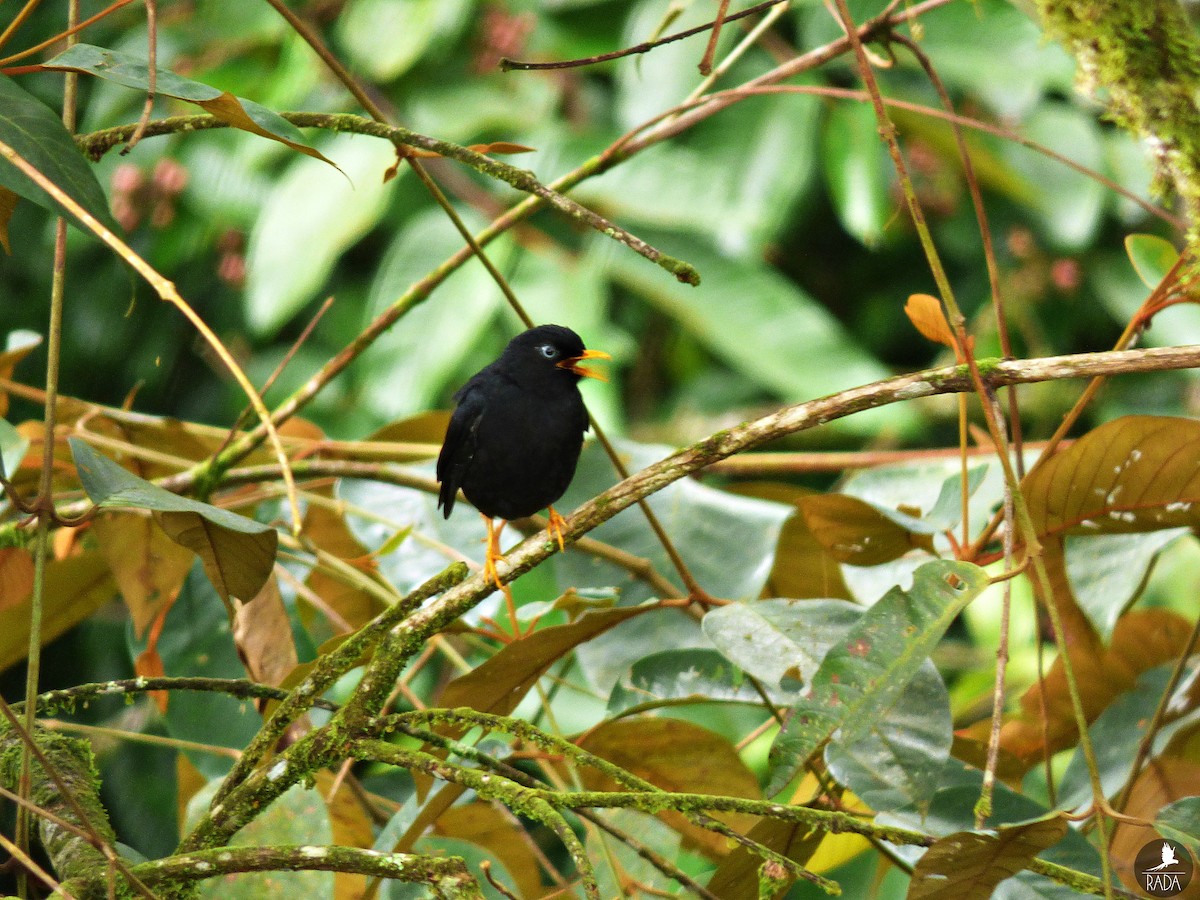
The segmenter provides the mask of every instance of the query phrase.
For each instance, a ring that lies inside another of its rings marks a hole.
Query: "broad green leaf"
[[[95,451],[82,440],[73,437],[68,440],[84,489],[95,504],[103,508],[139,508],[153,511],[159,524],[173,540],[198,554],[213,584],[224,599],[234,596],[247,601],[257,595],[272,570],[278,535],[272,527],[219,508],[169,492],[137,476]]]
[[[82,208],[115,234],[121,231],[108,209],[108,201],[91,167],[56,113],[6,76],[0,74],[0,139],[62,190]],[[0,186],[55,213],[65,211],[31,179],[5,160],[0,160]],[[87,234],[93,233],[70,214],[69,219]]]
[[[1185,527],[1137,534],[1066,535],[1065,544],[1066,566],[1074,598],[1102,639],[1108,640],[1119,617],[1137,596],[1152,565],[1162,550],[1189,532]]]
[[[1148,288],[1155,289],[1178,259],[1178,252],[1172,243],[1155,234],[1129,234],[1125,239],[1125,248],[1131,262],[1139,277]]]
[[[360,361],[370,372],[365,388],[376,411],[390,418],[410,415],[428,409],[448,392],[450,377],[460,373],[463,359],[487,329],[504,302],[501,292],[483,267],[474,260],[451,275],[433,296],[416,306],[366,350]],[[430,209],[407,219],[385,254],[370,289],[364,320],[370,321],[390,307],[435,264],[456,253],[463,245],[462,237],[440,209]],[[511,244],[503,240],[488,247],[489,259],[504,269]]]
[[[1194,451],[1200,441],[1200,420],[1152,416],[1127,416],[1101,425],[1052,458],[1021,484],[1034,523],[1040,534],[1070,534],[1133,533],[1197,525],[1200,516],[1200,459]]]
[[[1055,160],[1015,144],[1004,146],[1005,154],[1017,170],[1031,183],[1037,186],[1034,210],[1048,238],[1058,247],[1068,251],[1083,249],[1091,243],[1099,228],[1107,195],[1105,187],[1090,176],[1065,167]],[[1092,115],[1078,108],[1044,101],[1028,119],[1022,130],[1025,136],[1093,170],[1103,170],[1104,164],[1100,130]]]
[[[232,126],[281,143],[292,149],[333,166],[333,162],[307,144],[300,130],[275,112],[257,103],[162,69],[156,69],[154,91],[159,94],[194,103],[212,115]],[[127,54],[79,42],[44,64],[44,68],[90,74],[131,88],[149,91],[149,68],[146,60]]]
[[[915,868],[907,897],[911,900],[989,900],[998,884],[1025,868],[1034,857],[1063,838],[1069,829],[1068,822],[1058,814],[1023,824],[1000,826],[996,833],[960,832],[942,838],[925,852]]]
[[[874,109],[870,105],[852,102],[841,102],[830,107],[824,125],[822,136],[822,168],[835,212],[846,231],[868,247],[876,246],[893,211],[889,187],[890,162],[878,130]]]
[[[1131,763],[1150,720],[1151,713],[1157,706],[1168,683],[1173,665],[1163,665],[1142,673],[1133,689],[1117,697],[1092,723],[1089,730],[1105,796],[1114,796],[1129,777]],[[1067,811],[1090,805],[1093,799],[1089,773],[1082,750],[1077,747],[1058,785],[1057,806]],[[1155,755],[1178,729],[1179,723],[1174,721],[1161,730],[1155,738]]]
[[[247,320],[251,328],[260,336],[271,336],[308,303],[316,297],[343,251],[375,225],[399,179],[383,183],[383,173],[395,160],[395,150],[388,142],[364,137],[338,136],[321,145],[338,159],[346,177],[311,159],[298,159],[272,189],[251,232],[246,261]]]
[[[336,18],[336,33],[356,69],[375,82],[387,82],[404,73],[423,57],[447,46],[470,20],[471,3],[466,0],[352,0]]]
[[[770,573],[781,528],[792,509],[784,505],[734,495],[710,488],[692,479],[682,479],[653,494],[647,500],[698,583],[712,595],[730,599],[759,597]],[[694,620],[668,611],[613,630],[580,648],[576,656],[593,687],[606,696],[618,677],[638,659],[667,647],[682,648],[706,644]],[[551,565],[560,593],[570,588],[619,588],[622,605],[635,604],[656,594],[652,587],[616,565],[570,549],[566,554],[556,554]],[[678,584],[675,569],[640,509],[633,505],[597,528],[590,536],[651,562],[658,573]],[[574,481],[557,507],[560,511],[574,508],[617,482],[610,460],[595,441],[584,448]],[[617,448],[631,472],[670,455],[669,447],[618,441]]]
[[[1177,800],[1161,808],[1153,823],[1155,828],[1162,836],[1183,842],[1194,853],[1200,853],[1200,797],[1192,796]]]
[[[683,246],[679,239],[655,233],[643,236],[668,253],[683,254],[703,275],[702,285],[694,288],[659,276],[654,267],[629,252],[613,254],[609,270],[617,282],[633,291],[674,320],[725,363],[788,403],[807,400],[886,377],[887,371],[855,342],[852,335],[827,311],[786,277],[757,263],[730,260],[692,241]],[[896,404],[887,409],[850,417],[841,423],[844,428],[878,433],[882,421],[898,429],[915,424],[915,414],[906,405]]]
[[[0,474],[7,479],[11,478],[24,458],[30,444],[6,419],[0,418]]]
[[[829,648],[860,619],[862,608],[852,603],[835,600],[802,600],[771,599],[727,604],[709,611],[702,621],[704,633],[727,659],[771,686],[778,686],[789,672],[794,680],[807,684],[811,682]]]
[[[870,732],[853,742],[834,741],[826,747],[825,760],[831,774],[873,810],[878,811],[928,806],[938,787],[937,774],[949,757],[953,736],[949,696],[941,677],[931,660],[926,660],[891,709],[871,727]]]
[[[597,828],[588,828],[585,844],[590,860],[613,860],[617,865],[601,864],[595,866],[600,896],[615,898],[629,895],[629,885],[636,883],[642,896],[671,896],[678,885],[626,842],[612,839],[609,835]],[[680,852],[681,834],[651,815],[630,809],[596,811],[610,824],[626,834],[636,835],[639,846],[658,854],[660,859],[677,859]]]
[[[962,520],[963,511],[962,504],[962,474],[960,470],[949,477],[943,483],[933,507],[923,518],[922,522],[935,531],[943,531],[955,528]],[[971,465],[967,470],[967,494],[968,499],[974,496],[986,477],[989,465]]]
[[[296,785],[255,816],[230,842],[234,846],[325,846],[333,843],[333,835],[325,802],[319,790]],[[265,897],[333,897],[335,873],[322,871],[264,871],[207,879],[199,881],[199,895],[206,900],[252,900]],[[220,782],[215,779],[194,796],[188,804],[187,819],[194,825],[207,810]]]
[[[156,646],[166,675],[218,678],[246,678],[246,671],[237,654],[231,632],[231,625],[223,604],[199,566],[194,565],[177,599],[168,611]],[[253,702],[213,692],[172,692],[163,721],[170,737],[208,745],[238,749],[244,748],[263,724]],[[231,756],[186,749],[187,759],[208,778],[217,778],[226,773],[232,763]],[[146,649],[146,642],[133,638],[132,630],[127,634],[131,656],[136,657]]]
[[[987,586],[987,575],[972,564],[937,560],[924,565],[915,572],[911,590],[893,589],[863,614],[842,641],[834,645],[825,656],[804,697],[794,705],[792,715],[772,748],[772,772],[768,793],[775,794],[784,787],[820,747],[832,740],[849,747],[866,734],[893,707],[958,613]]]
[[[690,649],[686,650],[667,650],[645,657],[634,664],[618,681],[609,697],[607,713],[614,716],[632,709],[714,702],[761,704],[764,699],[741,671],[715,650]]]

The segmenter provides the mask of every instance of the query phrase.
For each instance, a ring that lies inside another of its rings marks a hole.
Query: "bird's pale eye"
[[[543,357],[547,359],[554,359],[558,357],[559,353],[558,349],[549,344],[545,344],[538,347],[538,350]]]

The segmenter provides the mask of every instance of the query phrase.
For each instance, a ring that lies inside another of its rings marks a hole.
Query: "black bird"
[[[577,384],[583,376],[604,380],[602,375],[579,364],[586,359],[611,359],[607,353],[587,349],[573,330],[559,325],[541,325],[514,337],[497,360],[479,371],[453,397],[457,401],[437,463],[436,474],[440,487],[438,504],[449,519],[459,488],[485,519],[488,534],[485,572],[498,587],[502,587],[494,565],[501,556],[498,541],[506,520],[528,516],[548,507],[551,530],[563,550],[562,519],[552,506],[570,486],[578,461],[589,419]]]

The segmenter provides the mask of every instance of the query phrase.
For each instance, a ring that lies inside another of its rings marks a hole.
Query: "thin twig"
[[[144,0],[146,15],[147,37],[147,90],[143,108],[135,129],[127,144],[121,151],[122,156],[128,154],[136,145],[143,135],[152,115],[155,100],[157,79],[157,0]]]

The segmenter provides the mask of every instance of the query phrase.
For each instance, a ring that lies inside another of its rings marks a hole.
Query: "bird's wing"
[[[444,518],[449,518],[455,503],[457,492],[462,483],[464,474],[475,454],[477,443],[477,431],[483,415],[483,403],[479,392],[470,390],[472,386],[470,382],[455,395],[459,402],[452,415],[437,463],[436,476],[440,484],[438,506],[443,509]]]

